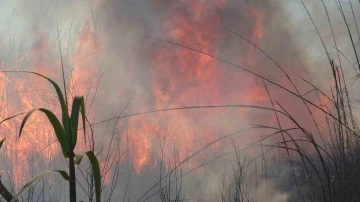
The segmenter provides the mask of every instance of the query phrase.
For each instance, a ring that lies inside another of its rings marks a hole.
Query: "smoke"
[[[263,53],[238,35],[242,36],[258,46],[283,68],[301,93],[305,93],[312,89],[302,79],[309,79],[303,65],[314,80],[314,85],[329,93],[331,73],[321,41],[300,1],[238,1],[234,0],[194,1],[189,0],[177,1],[154,0],[144,1],[123,0],[55,1],[25,1],[1,1],[0,8],[1,51],[0,62],[4,69],[32,69],[61,80],[60,58],[58,40],[60,40],[70,95],[83,94],[87,96],[87,106],[91,106],[89,113],[90,122],[95,123],[121,115],[157,109],[201,105],[251,104],[272,108],[262,80],[238,68],[200,53],[204,52],[239,65],[291,89],[295,90],[285,74]],[[94,125],[96,149],[104,150],[102,155],[112,148],[103,147],[119,139],[120,148],[115,155],[121,156],[120,183],[116,195],[123,198],[125,187],[129,190],[125,198],[135,200],[159,179],[153,175],[158,172],[161,142],[164,142],[163,151],[168,162],[177,155],[181,161],[216,139],[253,124],[268,125],[277,125],[274,113],[245,109],[200,109],[193,110],[166,112],[133,117]],[[200,170],[184,177],[185,198],[194,199],[221,190],[218,186],[225,177],[229,184],[232,177],[234,155],[224,159],[227,165],[205,171],[207,179]],[[308,127],[314,127],[302,101],[266,82],[267,87],[273,99],[280,102],[290,114],[295,114],[299,122]],[[304,1],[332,58],[337,58],[326,15],[321,2]],[[335,3],[326,1],[338,47],[350,61],[355,61],[344,25]],[[256,185],[248,187],[252,197],[266,193],[267,201],[286,201],[289,195],[278,191],[278,183],[285,181],[287,176],[274,175],[279,179],[263,179]],[[233,150],[229,139],[213,144],[183,166],[184,171],[191,169],[219,154]],[[232,136],[234,142],[241,148],[259,139],[263,130],[254,130],[241,135]],[[44,97],[50,100],[44,104],[55,111],[53,96],[46,90],[41,90],[46,96],[41,96],[26,107],[41,107]],[[22,85],[37,90],[43,83],[34,80],[32,85],[26,83]],[[349,80],[354,74],[354,68],[348,68],[344,73]],[[221,199],[221,191],[213,194],[216,200]],[[255,158],[259,151],[245,153]],[[113,169],[109,173],[108,179],[117,174]],[[292,126],[280,117],[284,127]],[[308,99],[315,101],[315,94],[309,94]],[[314,116],[323,118],[320,112]],[[208,169],[217,163],[211,163]],[[252,175],[247,176],[251,182]],[[28,151],[33,147],[27,146]],[[85,148],[81,145],[78,150]],[[351,26],[352,31],[357,31]]]

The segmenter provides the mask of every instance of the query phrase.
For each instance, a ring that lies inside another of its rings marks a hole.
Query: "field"
[[[316,202],[320,201],[329,202],[360,201],[360,173],[359,86],[360,61],[357,50],[360,43],[359,21],[360,2],[353,0],[294,0],[254,1],[236,0],[193,0],[165,1],[99,0],[46,2],[39,0],[25,2],[4,0],[0,7],[0,49],[0,201],[12,202],[49,201],[186,201],[283,202],[287,201]]]

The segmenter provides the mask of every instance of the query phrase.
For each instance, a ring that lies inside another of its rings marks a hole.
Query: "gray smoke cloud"
[[[234,1],[200,1],[198,11],[190,6],[194,1],[131,0],[45,1],[38,0],[28,1],[12,1],[0,0],[0,37],[1,53],[0,62],[4,68],[15,67],[29,69],[39,64],[47,64],[51,66],[37,69],[43,73],[60,75],[58,40],[57,26],[59,29],[67,77],[71,79],[75,71],[95,73],[81,82],[89,88],[87,105],[93,107],[89,115],[92,122],[100,122],[123,113],[128,114],[156,109],[160,106],[164,108],[197,105],[246,104],[260,104],[267,107],[271,107],[261,80],[239,69],[213,59],[201,68],[212,68],[211,64],[218,65],[217,83],[206,80],[202,85],[209,86],[205,93],[197,92],[198,96],[189,96],[199,85],[195,73],[188,73],[180,69],[181,64],[186,63],[185,70],[191,70],[202,55],[189,50],[185,51],[184,55],[176,56],[185,48],[157,40],[167,40],[217,56],[251,70],[294,90],[286,77],[264,54],[236,35],[232,31],[252,41],[267,53],[285,70],[302,93],[309,91],[311,87],[303,82],[301,78],[308,78],[300,62],[302,62],[314,80],[314,84],[329,92],[331,74],[321,41],[300,1],[286,1],[282,0],[270,1]],[[146,115],[142,118],[120,120],[115,126],[115,121],[94,125],[96,143],[104,158],[109,150],[106,146],[115,141],[114,137],[120,141],[119,149],[114,156],[122,158],[120,167],[109,170],[109,180],[118,175],[119,181],[113,196],[113,200],[120,198],[132,201],[137,199],[159,179],[159,164],[160,142],[166,138],[165,153],[167,160],[171,160],[174,152],[180,144],[176,138],[184,136],[191,128],[196,136],[186,144],[194,145],[199,149],[205,146],[210,141],[204,138],[212,131],[212,140],[252,124],[275,125],[274,113],[259,111],[224,110],[220,112],[187,111],[177,114]],[[221,200],[221,184],[224,179],[230,187],[232,178],[234,155],[228,155],[183,177],[184,198],[191,200]],[[252,201],[261,201],[265,198],[269,201],[278,202],[290,200],[292,193],[281,193],[278,183],[286,182],[290,172],[285,167],[283,175],[277,174],[275,178],[261,179],[254,185],[252,171],[246,176]],[[134,162],[138,156],[133,153],[137,146],[143,146],[142,134],[135,134],[146,123],[164,128],[174,134],[169,134],[154,129],[160,134],[150,134],[148,139],[150,159],[140,174],[135,172]],[[305,2],[332,57],[337,57],[323,4],[309,0]],[[278,101],[303,124],[309,127],[314,127],[308,120],[308,115],[301,101],[271,85],[267,85],[273,98]],[[324,1],[331,17],[339,49],[353,62],[355,57],[352,53],[346,29],[334,2]],[[88,67],[89,62],[79,66],[74,65],[74,56],[83,49],[80,40],[86,29],[87,22],[91,35],[99,45],[99,51],[85,53],[84,57],[95,63],[94,67]],[[205,150],[204,159],[183,165],[183,173],[219,154],[233,150],[232,141],[229,139],[221,142],[218,151]],[[263,131],[256,131],[242,136],[234,136],[233,140],[242,147],[258,139]],[[154,90],[159,82],[164,94],[172,96],[163,104],[159,104]],[[188,37],[174,37],[170,29],[181,29],[185,24],[193,30],[186,32]],[[348,80],[354,76],[354,69],[347,64],[345,59],[341,56],[346,69],[345,74]],[[166,64],[162,70],[155,61],[159,56],[159,50],[166,50],[162,62]],[[175,89],[172,76],[176,73],[181,80],[181,89]],[[49,167],[64,166],[61,156],[57,156]],[[110,195],[112,185],[108,184],[104,192],[106,196]],[[243,156],[255,157],[260,151],[256,151]],[[202,41],[214,43],[208,46],[200,45]],[[188,156],[195,151],[190,149],[187,153],[180,150]],[[39,57],[38,53],[41,47],[46,47]],[[159,193],[150,200],[158,201]],[[26,58],[18,66],[18,58]],[[256,102],[250,96],[260,96]],[[66,190],[64,184],[60,183],[61,190]],[[53,194],[60,199],[61,192]],[[309,99],[315,99],[315,95],[309,95]],[[352,32],[356,33],[355,27],[351,26]],[[11,167],[0,167],[3,171]],[[130,121],[135,122],[131,129]],[[86,197],[83,192],[79,197]],[[354,5],[357,10],[360,4]],[[26,64],[34,64],[29,68]],[[206,94],[214,91],[214,95]],[[54,80],[61,81],[61,77]],[[93,103],[91,99],[96,95]],[[285,125],[290,124],[283,120]],[[188,96],[186,100],[181,97]]]

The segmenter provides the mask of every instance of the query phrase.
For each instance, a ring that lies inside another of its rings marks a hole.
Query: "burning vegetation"
[[[55,5],[34,0],[32,6],[25,4],[14,5],[16,16],[11,15],[8,26],[0,24],[4,36],[0,37],[0,119],[0,177],[0,201],[74,201],[78,200],[101,201],[304,201],[359,201],[359,159],[358,94],[357,89],[360,66],[357,49],[360,38],[357,21],[360,4],[355,1],[288,1],[183,0],[179,1],[155,0],[141,2],[129,0],[90,0],[87,4],[68,2]],[[87,155],[90,161],[81,163],[83,155]]]

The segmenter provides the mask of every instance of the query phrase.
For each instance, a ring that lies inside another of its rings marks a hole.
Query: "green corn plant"
[[[83,96],[76,96],[73,100],[71,114],[69,116],[67,102],[59,86],[54,81],[47,77],[35,72],[23,71],[15,71],[18,72],[27,73],[39,76],[50,82],[55,89],[59,100],[62,112],[62,124],[52,111],[44,108],[33,109],[27,113],[22,122],[20,127],[19,136],[20,137],[27,121],[32,114],[36,111],[42,112],[46,115],[52,126],[62,151],[63,156],[68,159],[69,176],[65,171],[53,170],[60,174],[64,179],[69,181],[69,192],[70,202],[76,202],[76,186],[75,165],[79,165],[84,155],[85,155],[89,158],[92,168],[92,172],[95,186],[96,202],[101,202],[101,180],[99,163],[93,151],[89,151],[75,155],[74,151],[77,141],[77,135],[79,119],[80,114],[82,118],[84,137],[85,135],[85,105]],[[46,175],[53,171],[46,171],[41,173],[28,182],[14,197],[12,201],[14,201],[29,187]],[[14,72],[12,71],[2,71],[5,72]],[[16,116],[14,116],[6,119],[7,120]]]

